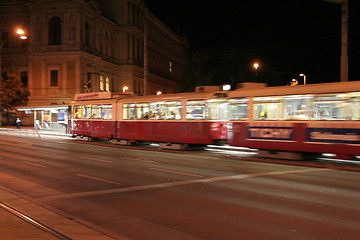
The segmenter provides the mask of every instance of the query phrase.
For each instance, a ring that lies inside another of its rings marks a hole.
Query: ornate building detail
[[[181,76],[181,70],[188,58],[188,43],[186,38],[177,35],[168,28],[147,9],[143,0],[56,0],[28,0],[20,1],[0,0],[0,39],[8,38],[8,43],[2,48],[2,71],[10,72],[16,75],[19,79],[26,75],[27,86],[30,92],[29,105],[60,104],[69,102],[75,94],[90,91],[104,91],[121,92],[126,85],[131,92],[139,95],[148,94],[154,94],[159,90],[164,93],[177,92],[177,83]],[[19,26],[25,29],[28,38],[24,43],[16,38],[14,31]]]

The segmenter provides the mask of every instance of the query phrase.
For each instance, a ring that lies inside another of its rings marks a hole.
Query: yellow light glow
[[[157,91],[157,95],[161,95],[163,93],[161,91]]]
[[[129,88],[126,86],[123,87],[123,92],[126,92]]]
[[[24,30],[20,29],[18,29],[16,33],[20,35],[23,35],[25,33]]]

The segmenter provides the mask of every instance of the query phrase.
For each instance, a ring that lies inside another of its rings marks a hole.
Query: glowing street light
[[[298,75],[302,77],[303,77],[304,81],[304,85],[306,85],[306,75],[302,73]]]
[[[163,93],[161,91],[157,91],[157,95],[161,95]]]
[[[25,33],[23,29],[19,29],[15,32],[20,35],[24,35],[24,33]]]
[[[294,86],[298,85],[298,80],[296,79],[292,79],[290,82],[290,86]]]
[[[127,86],[124,86],[122,91],[125,92],[129,89]]]
[[[7,43],[8,39],[5,39],[1,40],[0,38],[0,89],[1,91],[2,79],[2,70],[1,65],[2,67],[2,50],[5,44]],[[26,37],[25,32],[23,29],[17,29],[16,32],[20,37],[19,38],[23,40],[28,38]],[[0,97],[0,127],[2,124],[2,115],[1,108],[2,110],[1,101],[1,95]]]
[[[256,70],[260,67],[259,63],[255,62],[253,65],[253,68]]]
[[[231,89],[231,85],[229,84],[226,84],[222,85],[222,90],[225,91],[230,91]]]

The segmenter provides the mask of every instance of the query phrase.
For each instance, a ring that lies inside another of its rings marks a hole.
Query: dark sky
[[[206,48],[219,49],[230,47],[241,49],[235,54],[245,54],[261,61],[266,65],[271,65],[274,71],[296,74],[306,71],[316,82],[339,81],[339,76],[341,37],[341,5],[318,0],[146,0],[146,5],[151,12],[177,33],[185,33],[189,38],[191,49],[202,49]],[[349,80],[360,80],[360,0],[349,0]]]

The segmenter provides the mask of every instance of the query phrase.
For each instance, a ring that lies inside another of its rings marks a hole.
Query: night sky
[[[186,34],[189,39],[191,50],[208,49],[222,50],[228,48],[238,49],[229,54],[238,54],[246,56],[246,61],[258,60],[262,66],[277,72],[282,72],[288,77],[297,77],[300,72],[306,73],[309,81],[318,82],[328,82],[339,81],[340,69],[341,29],[341,5],[318,0],[170,0],[146,0],[146,5],[149,10],[175,32],[181,34]],[[349,0],[349,80],[360,80],[360,0]],[[215,53],[214,57],[219,57]]]

